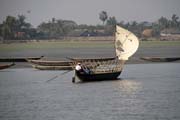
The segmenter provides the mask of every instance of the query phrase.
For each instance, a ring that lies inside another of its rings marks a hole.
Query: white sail
[[[134,54],[137,50],[139,46],[139,41],[137,37],[131,32],[119,26],[116,26],[115,44],[116,51],[116,55],[117,55],[119,60],[128,60],[128,58]]]

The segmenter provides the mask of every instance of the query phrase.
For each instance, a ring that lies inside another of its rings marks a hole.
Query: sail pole
[[[115,46],[116,42],[116,28],[115,26],[115,31],[113,32],[114,36],[113,34],[114,38],[114,47],[115,57],[117,57],[116,48],[116,44]],[[116,24],[116,26],[117,26],[117,25]]]

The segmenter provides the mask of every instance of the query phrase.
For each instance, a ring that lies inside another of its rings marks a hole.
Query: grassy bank
[[[163,47],[163,46],[165,47],[172,46],[170,47],[175,46],[179,46],[180,48],[180,41],[141,41],[140,43],[140,47]]]
[[[92,41],[94,42],[88,41],[61,41],[57,42],[40,42],[22,43],[18,43],[4,44],[0,44],[0,50],[1,52],[10,51],[19,51],[31,49],[50,49],[67,48],[110,48],[114,47],[114,42],[106,41],[101,42],[99,41]],[[140,41],[140,47],[158,47],[179,46],[180,48],[180,41]]]

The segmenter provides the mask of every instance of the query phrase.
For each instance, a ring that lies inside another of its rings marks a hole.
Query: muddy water
[[[115,80],[96,82],[77,83],[75,84],[71,83],[71,79],[74,73],[70,72],[63,74],[64,71],[41,71],[30,68],[18,69],[20,68],[8,69],[0,71],[0,120],[71,120],[138,120],[147,119],[151,120],[155,119],[162,120],[180,120],[180,73],[179,75],[180,67],[180,63],[162,63],[160,64],[135,64],[125,65],[124,71],[122,73],[119,80]]]

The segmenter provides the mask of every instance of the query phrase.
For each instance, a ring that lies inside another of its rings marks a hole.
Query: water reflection
[[[118,88],[122,91],[128,94],[132,94],[139,91],[140,89],[141,91],[142,85],[141,83],[134,80],[131,80],[123,79],[119,81],[118,82]]]

